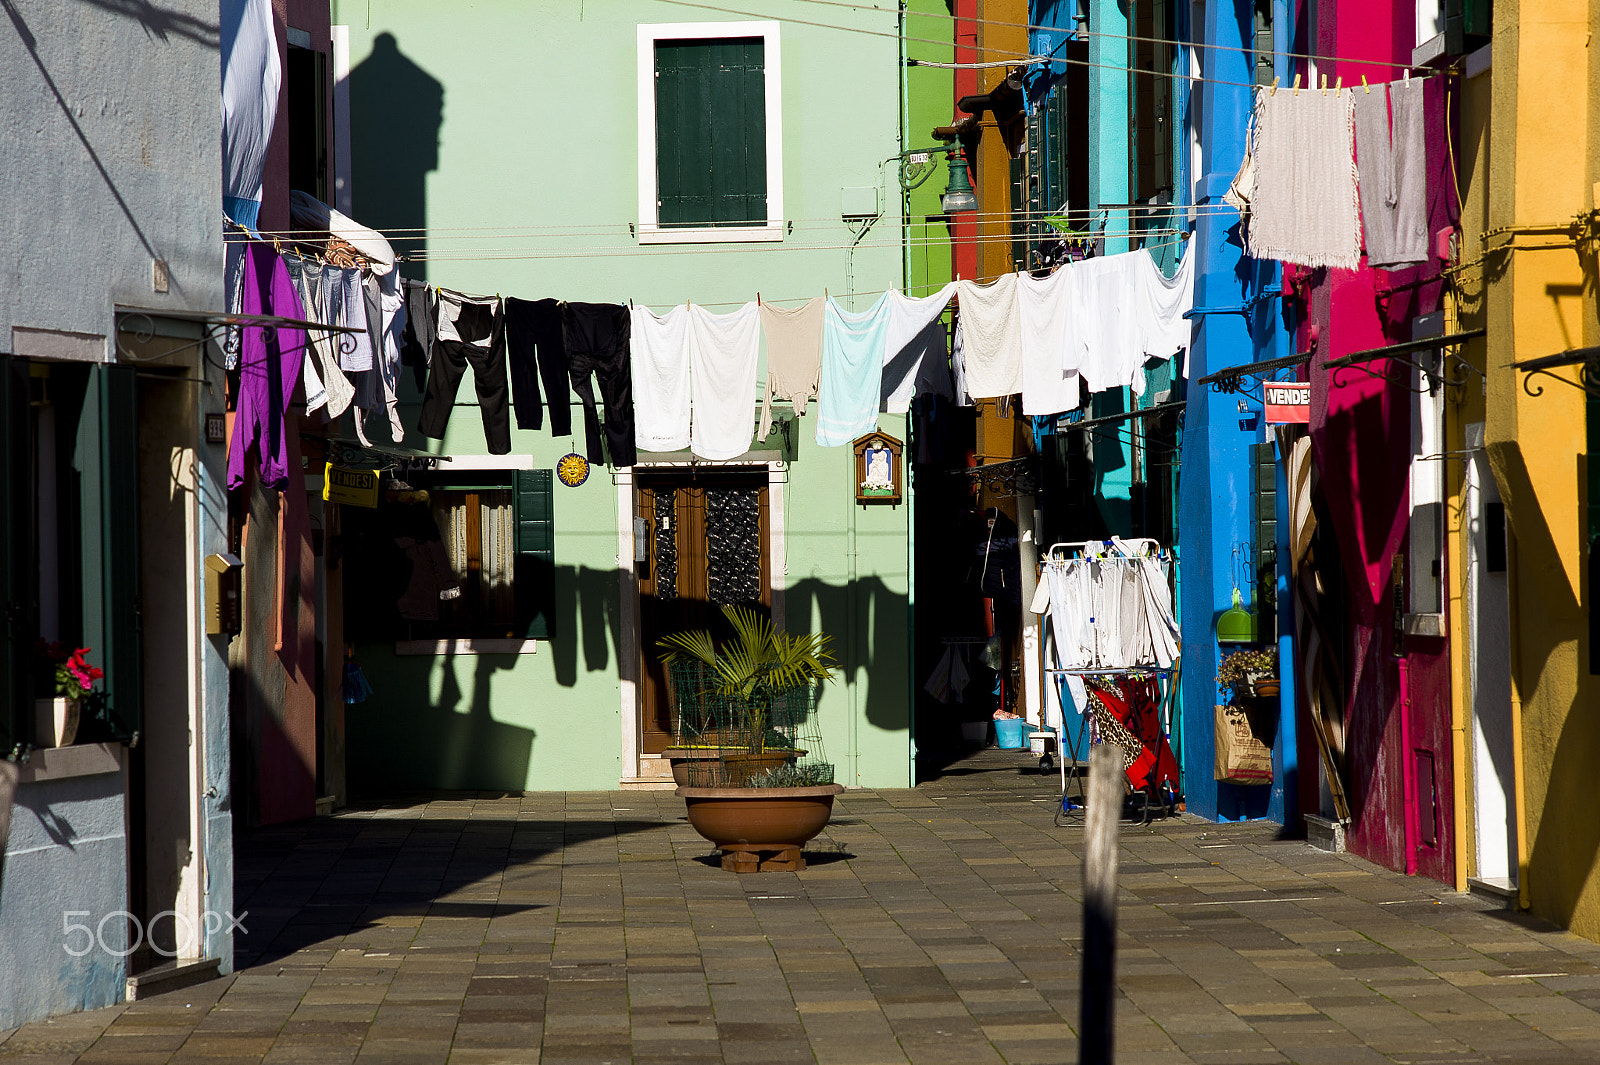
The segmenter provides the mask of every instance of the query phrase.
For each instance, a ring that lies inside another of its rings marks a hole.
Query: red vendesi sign
[[[1270,424],[1291,423],[1310,423],[1310,382],[1267,381],[1263,383],[1265,421]]]

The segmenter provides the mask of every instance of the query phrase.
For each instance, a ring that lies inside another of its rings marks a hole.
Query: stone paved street
[[[911,791],[846,793],[804,872],[739,875],[721,872],[670,792],[451,796],[394,804],[242,837],[238,890],[248,929],[238,974],[186,990],[0,1034],[0,1060],[8,1063],[328,1063],[820,1063],[824,1065],[1075,1062],[1081,827],[1052,828],[1053,779],[1009,770],[953,776]],[[1593,1062],[1600,1059],[1600,946],[1492,910],[1478,900],[1276,837],[1272,825],[1216,826],[1183,819],[1123,829],[1118,1058],[1122,1062],[1334,1065]]]

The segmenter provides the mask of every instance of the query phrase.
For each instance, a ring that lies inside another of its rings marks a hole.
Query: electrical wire
[[[1127,74],[1253,89],[1264,88],[1255,82],[1246,82],[1192,75],[1175,71],[1163,71],[1054,56],[1043,57],[986,47],[984,52],[996,54],[1021,62],[1045,61],[1089,69],[1105,69]],[[724,7],[696,0],[658,0],[664,3],[759,19],[786,22],[829,30],[948,47],[952,42],[928,38],[914,37],[896,32],[879,31],[766,14],[737,8]],[[1321,62],[1399,66],[1385,61],[1308,56]],[[1178,47],[1195,47],[1188,43],[1160,41]],[[1434,72],[1417,75],[1419,79],[1437,76]],[[907,60],[910,66],[921,65],[921,60]]]
[[[1211,44],[1129,34],[1107,33],[1079,28],[1070,30],[1060,26],[1014,22],[990,18],[959,16],[950,13],[905,11],[907,17],[937,18],[953,22],[1069,34],[1073,37],[1100,37],[1134,42],[1162,44],[1199,50],[1227,51],[1255,55],[1258,50],[1250,47]],[[1272,54],[1294,59],[1305,59],[1323,62],[1359,64],[1393,67],[1399,69],[1417,69],[1417,64],[1306,53],[1283,52]],[[887,14],[894,12],[868,4],[851,2],[847,0],[795,0],[822,6],[875,11]],[[954,42],[949,42],[951,47],[957,47]]]

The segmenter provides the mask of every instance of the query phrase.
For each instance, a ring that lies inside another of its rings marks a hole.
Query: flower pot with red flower
[[[42,640],[39,647],[42,668],[49,686],[55,693],[53,698],[36,700],[35,746],[40,748],[69,746],[74,743],[81,718],[81,702],[93,694],[94,684],[104,678],[104,672],[87,661],[91,648],[77,648],[69,651],[59,642],[45,644]]]

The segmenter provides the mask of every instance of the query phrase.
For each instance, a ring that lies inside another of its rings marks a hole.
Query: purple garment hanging
[[[276,328],[242,327],[238,396],[228,461],[227,484],[230,489],[243,485],[248,451],[255,445],[258,455],[260,483],[281,491],[288,483],[288,442],[286,420],[289,405],[300,379],[307,337],[303,329],[283,327]],[[285,264],[269,245],[251,242],[245,253],[241,314],[275,316],[306,320],[303,306]]]

